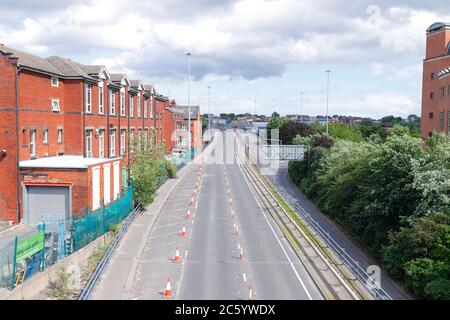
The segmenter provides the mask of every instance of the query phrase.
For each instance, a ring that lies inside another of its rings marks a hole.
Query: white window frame
[[[52,99],[51,101],[52,111],[55,112],[59,112],[60,110],[60,100],[58,99]],[[56,107],[55,105],[56,103]]]
[[[48,139],[49,129],[43,129],[43,144],[48,144]]]
[[[120,138],[120,153],[121,155],[125,155],[126,151],[126,131],[125,129],[121,129]]]
[[[104,93],[103,82],[99,82],[98,87],[99,94],[98,99],[99,110],[99,114],[104,114]]]
[[[100,129],[99,132],[99,158],[104,158],[105,156],[104,151],[105,139],[104,141],[105,135],[105,131],[104,129]]]
[[[85,157],[88,158],[93,158],[93,130],[91,129],[86,129],[85,132],[85,140],[86,152]]]
[[[134,136],[135,130],[133,127],[130,131],[129,140],[130,138],[130,144],[134,143]],[[130,153],[133,153],[133,147],[130,148]]]
[[[51,77],[51,86],[54,87],[59,87],[59,79],[56,77]],[[56,81],[56,82],[53,81],[57,80]]]
[[[144,97],[144,105],[143,109],[144,108],[143,112],[144,114],[143,113],[144,118],[147,118],[148,116],[147,110],[148,110],[149,99],[145,99]]]
[[[86,83],[85,86],[85,112],[88,113],[92,113],[92,85]]]
[[[110,107],[109,114],[111,115],[115,115],[115,93],[113,89],[109,89],[109,99],[110,97],[109,106]]]
[[[109,132],[109,145],[110,157],[115,157],[115,153],[116,139],[116,129],[110,129]]]
[[[150,99],[150,110],[149,115],[152,120],[153,118],[153,96],[151,96]]]
[[[30,144],[29,142],[30,148],[30,157],[35,157],[36,155],[36,135],[37,131],[36,129],[32,129],[31,131],[30,129]]]
[[[137,114],[138,118],[141,118],[141,95],[142,94],[138,93],[138,101]]]
[[[63,130],[62,128],[58,128],[57,133],[57,143],[63,143]]]
[[[129,113],[130,117],[134,117],[134,97],[131,93],[129,96],[130,97],[129,100],[130,101],[129,104]]]
[[[125,104],[125,92],[123,88],[120,91],[120,115],[124,117],[126,114],[125,109],[126,111]]]

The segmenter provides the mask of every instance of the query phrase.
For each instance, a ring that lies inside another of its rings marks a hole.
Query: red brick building
[[[98,208],[102,202],[108,203],[114,201],[128,182],[129,174],[128,169],[132,142],[135,138],[144,143],[157,142],[166,142],[168,152],[172,146],[167,139],[170,135],[163,130],[166,123],[167,130],[173,130],[173,121],[165,121],[169,99],[156,94],[154,87],[139,80],[131,80],[124,74],[110,74],[106,67],[97,65],[83,65],[69,59],[55,56],[43,58],[0,45],[0,142],[0,219],[16,222],[23,220],[30,225],[34,225],[43,219],[81,214],[86,208],[90,210]]]
[[[435,23],[426,30],[426,56],[423,63],[423,78],[422,101],[421,126],[421,134],[422,138],[427,138],[434,132],[442,132],[449,133],[450,123],[450,24],[442,23]]]

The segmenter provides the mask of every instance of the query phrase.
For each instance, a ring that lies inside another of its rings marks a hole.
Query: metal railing
[[[104,271],[115,249],[124,235],[128,229],[130,225],[134,220],[137,214],[143,210],[142,206],[138,205],[123,221],[120,229],[109,246],[103,255],[100,261],[95,268],[84,288],[82,289],[80,294],[77,300],[88,300],[92,294],[93,291],[100,277]]]

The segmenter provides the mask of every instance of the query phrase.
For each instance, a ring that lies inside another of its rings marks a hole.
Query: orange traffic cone
[[[192,217],[190,211],[191,210],[188,210],[186,216],[185,215],[186,219],[188,219]]]
[[[252,300],[252,288],[253,287],[249,286],[249,300]]]
[[[186,237],[187,235],[186,229],[186,225],[184,224],[183,223],[182,232],[181,230],[181,235],[182,237]]]
[[[166,288],[165,291],[164,296],[165,298],[169,298],[172,297],[171,289],[170,278],[167,278]]]
[[[244,260],[244,257],[243,248],[241,245],[240,250],[240,260]]]
[[[179,247],[177,245],[176,249],[175,256],[173,260],[173,262],[177,263],[181,262],[181,259],[179,251]]]

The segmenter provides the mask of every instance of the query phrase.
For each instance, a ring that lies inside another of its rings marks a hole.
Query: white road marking
[[[244,282],[247,282],[246,274],[244,272],[243,274],[243,278]]]
[[[253,189],[250,184],[242,170],[241,166],[239,166],[241,172],[255,199],[264,217],[272,232],[274,236],[281,248],[288,261],[298,280],[308,296],[309,300],[313,300],[311,295],[300,276],[299,275],[293,263],[287,253],[284,247],[278,237],[276,233],[263,210],[259,200]],[[236,157],[239,165],[242,162]]]

